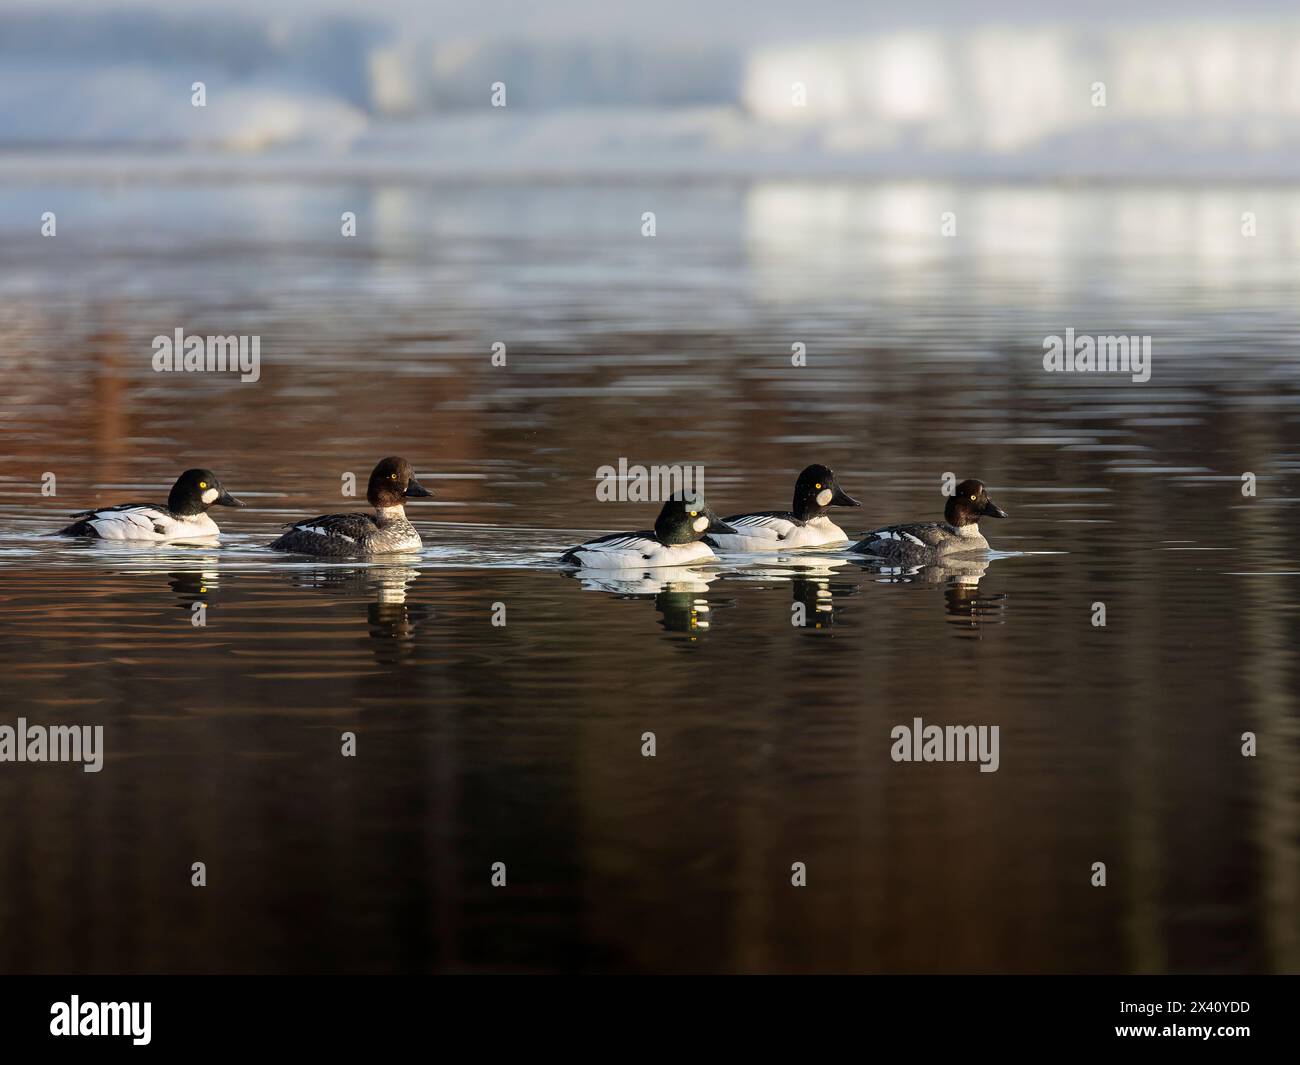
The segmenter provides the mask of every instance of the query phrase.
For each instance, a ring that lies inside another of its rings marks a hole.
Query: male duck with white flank
[[[815,464],[804,469],[796,481],[792,510],[788,512],[770,511],[749,513],[726,517],[722,520],[736,531],[732,534],[710,534],[707,541],[720,550],[732,552],[771,552],[823,546],[846,542],[849,536],[829,519],[828,512],[831,506],[856,507],[862,505],[838,485],[834,472],[827,466]]]
[[[714,559],[714,553],[703,538],[707,533],[731,533],[732,528],[719,520],[701,500],[687,500],[678,494],[664,504],[652,530],[613,534],[573,547],[562,556],[561,562],[590,569],[617,570],[667,566],[679,566]]]
[[[79,520],[59,531],[56,535],[127,541],[167,542],[210,539],[220,535],[219,527],[206,513],[213,505],[242,507],[246,504],[228,493],[214,474],[207,469],[190,469],[181,474],[171,489],[166,504],[128,503],[72,514]]]

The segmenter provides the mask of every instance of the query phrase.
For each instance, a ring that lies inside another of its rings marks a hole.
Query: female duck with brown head
[[[984,483],[975,479],[968,479],[957,486],[945,505],[945,520],[941,522],[913,523],[890,526],[873,531],[852,547],[851,551],[875,556],[907,565],[927,564],[949,555],[989,550],[989,544],[979,529],[980,518],[1007,518],[1007,513],[989,498]]]
[[[380,461],[371,474],[367,491],[367,500],[375,509],[375,514],[353,513],[324,515],[287,525],[287,531],[270,545],[270,549],[322,557],[348,557],[419,550],[423,544],[419,533],[405,516],[404,503],[410,498],[429,497],[433,494],[419,483],[409,462],[402,457],[389,457]]]

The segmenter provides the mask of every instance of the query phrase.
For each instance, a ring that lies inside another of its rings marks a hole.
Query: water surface
[[[104,725],[107,759],[99,775],[65,765],[1,765],[0,967],[7,971],[1295,971],[1300,968],[1300,723],[1297,718],[1297,307],[1300,190],[1280,187],[761,183],[565,184],[31,183],[10,178],[0,205],[0,409],[7,447],[0,473],[0,665],[12,719]],[[944,571],[890,574],[839,553],[719,564],[625,583],[564,573],[553,559],[587,534],[648,526],[655,506],[595,502],[596,468],[628,461],[700,464],[719,511],[785,506],[800,467],[826,461],[865,506],[842,520],[852,534],[886,522],[939,517],[943,473],[981,477],[1012,518],[988,524],[997,555]],[[349,506],[339,485],[390,452],[407,455],[437,499],[412,509],[426,549],[369,565],[289,559],[264,550],[280,522]],[[72,510],[135,498],[162,499],[177,471],[210,466],[250,507],[221,513],[222,544],[135,549],[46,539]],[[1044,374],[1041,341],[1065,330],[1154,336],[1151,382]],[[151,372],[150,340],[176,329],[262,336],[261,381]],[[1000,726],[1000,769],[890,761],[890,729],[914,720]],[[1254,239],[1240,236],[1241,210],[1267,220]],[[60,219],[52,241],[31,221],[49,209]],[[358,758],[339,757],[342,732],[357,733]],[[345,210],[358,213],[358,237],[338,236]],[[941,212],[956,212],[957,236],[939,236]],[[190,887],[190,863],[202,860],[209,886]],[[658,236],[639,235],[645,210],[657,212]],[[808,887],[791,887],[792,862],[806,863]],[[1240,755],[1245,731],[1260,737],[1257,758]],[[492,863],[507,864],[507,887],[490,886]]]

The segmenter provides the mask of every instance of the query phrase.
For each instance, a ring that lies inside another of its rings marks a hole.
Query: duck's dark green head
[[[241,507],[245,504],[227,492],[215,474],[205,469],[190,469],[181,474],[169,493],[168,508],[172,513],[182,516],[191,516],[204,512],[214,505]]]
[[[838,484],[833,470],[825,465],[813,464],[802,471],[796,483],[792,510],[799,520],[806,521],[825,514],[831,506],[856,507],[862,505],[842,489]]]
[[[697,541],[710,533],[735,533],[734,529],[719,520],[715,513],[705,504],[702,498],[694,495],[686,497],[679,493],[665,503],[655,523],[655,534],[660,541],[666,544],[685,544]]]

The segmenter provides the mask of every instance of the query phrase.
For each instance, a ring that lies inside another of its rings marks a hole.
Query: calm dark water
[[[0,203],[0,409],[7,441],[0,476],[0,720],[103,725],[105,769],[0,763],[0,969],[7,971],[1300,971],[1300,719],[1296,711],[1300,557],[1293,531],[1300,479],[1299,188],[885,185],[307,186],[286,183],[32,184],[9,180]],[[823,460],[864,504],[845,528],[939,515],[941,475],[980,476],[1012,517],[987,529],[997,554],[975,565],[908,575],[877,572],[840,553],[718,565],[623,585],[565,575],[552,560],[588,532],[646,527],[657,507],[595,502],[595,470],[620,459],[704,465],[709,499],[721,512],[785,505],[798,469]],[[408,455],[438,498],[414,510],[426,549],[372,565],[304,563],[263,550],[280,522],[347,506],[339,479],[392,452]],[[164,492],[179,469],[207,464],[251,507],[216,515],[227,535],[217,547],[111,548],[42,538],[71,510]],[[1066,330],[1153,336],[1151,381],[1044,374],[1042,340]],[[187,331],[261,335],[260,382],[150,372],[152,336]],[[1000,726],[1000,768],[892,762],[890,729],[913,721]],[[358,213],[358,237],[337,236],[343,210]],[[1259,214],[1259,236],[1239,235],[1244,210]],[[357,733],[358,758],[339,756],[343,731]],[[58,237],[38,235],[45,210],[57,212]],[[208,887],[190,887],[192,862],[207,863]],[[942,211],[958,216],[956,237],[938,236]],[[791,887],[791,863],[806,862],[808,887]],[[639,236],[645,210],[656,211],[658,236]],[[807,344],[808,366],[790,366],[791,344]],[[506,863],[507,887],[490,885],[492,863]],[[1093,862],[1106,862],[1107,887],[1091,886]]]

